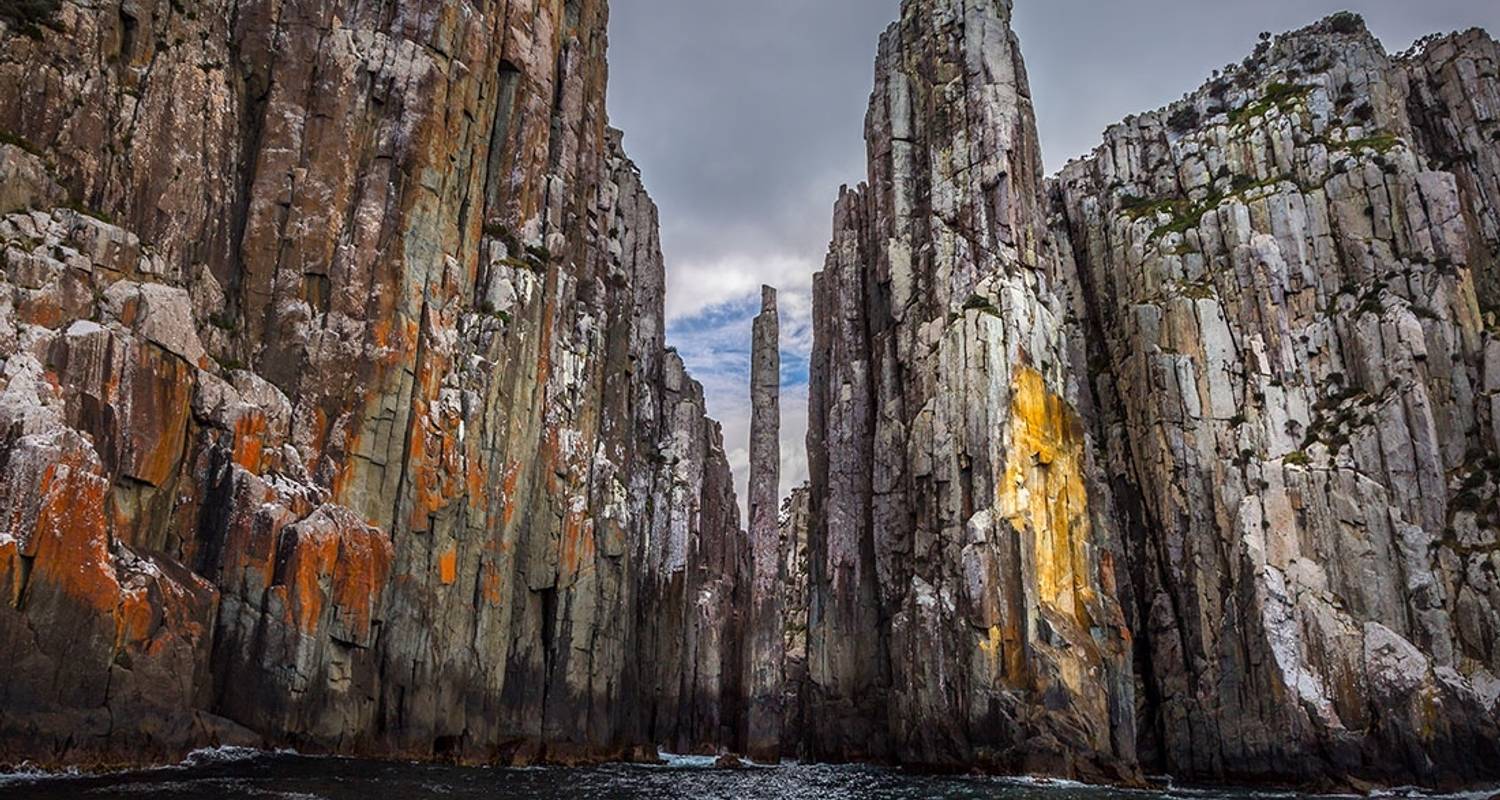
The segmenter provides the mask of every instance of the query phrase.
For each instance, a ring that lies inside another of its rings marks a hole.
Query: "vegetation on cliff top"
[[[1284,110],[1307,97],[1313,87],[1279,82],[1273,82],[1268,85],[1262,98],[1243,107],[1230,112],[1229,119],[1231,125],[1236,125],[1263,115],[1274,108]]]

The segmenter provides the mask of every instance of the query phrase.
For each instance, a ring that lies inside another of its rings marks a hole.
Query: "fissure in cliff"
[[[606,4],[581,0],[513,8],[355,3],[233,3],[59,4],[41,26],[5,24],[0,86],[3,283],[0,302],[0,493],[7,499],[0,535],[0,650],[9,679],[0,691],[0,760],[90,764],[170,760],[202,744],[284,745],[315,751],[482,762],[573,761],[644,756],[660,743],[686,750],[741,748],[744,568],[749,558],[717,426],[704,416],[703,394],[662,340],[663,273],[655,209],[604,116]]]
[[[828,264],[817,280],[812,388],[810,564],[806,750],[815,756],[870,755],[941,768],[972,767],[1131,781],[1146,771],[1188,779],[1338,786],[1416,782],[1441,786],[1494,778],[1499,745],[1494,584],[1491,462],[1499,463],[1490,400],[1494,150],[1497,44],[1481,31],[1428,39],[1403,56],[1389,57],[1352,13],[1264,42],[1248,60],[1177,103],[1111,127],[1100,149],[1042,181],[1028,84],[1004,0],[909,0],[882,42],[867,125],[869,182],[839,197]],[[890,642],[889,649],[840,650],[848,640]],[[874,583],[869,596],[840,582],[849,573]],[[850,601],[874,595],[876,610]]]

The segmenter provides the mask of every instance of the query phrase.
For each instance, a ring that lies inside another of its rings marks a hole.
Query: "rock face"
[[[1109,488],[1094,460],[1080,333],[1054,283],[1037,138],[1024,67],[1009,24],[1010,5],[989,0],[910,1],[881,43],[868,128],[870,184],[841,194],[835,214],[834,240],[825,269],[816,279],[809,447],[812,471],[806,748],[825,759],[895,759],[915,765],[1128,778],[1135,772],[1129,638],[1115,588],[1117,540]]]
[[[801,754],[799,733],[807,726],[804,704],[808,673],[807,659],[808,605],[807,597],[808,543],[810,520],[810,487],[805,484],[795,488],[783,503],[779,524],[783,581],[781,602],[782,614],[782,734],[781,747],[783,755],[796,757]]]
[[[607,5],[601,0],[472,6],[456,2],[128,2],[60,5],[43,21],[0,20],[0,499],[0,760],[51,764],[162,760],[210,743],[285,745],[311,751],[498,762],[636,757],[658,742],[693,751],[741,746],[749,558],[718,426],[705,418],[702,391],[663,343],[663,272],[654,207],[604,115]]]
[[[753,323],[751,355],[751,412],[749,498],[749,532],[753,554],[749,666],[750,671],[747,752],[755,761],[778,762],[782,753],[784,629],[783,608],[784,559],[780,513],[780,371],[779,319],[775,288],[762,287],[762,310]]]
[[[1481,31],[1427,41],[1392,59],[1349,13],[1264,43],[1252,57],[1176,105],[1111,127],[1101,148],[1044,185],[1025,74],[1006,1],[906,0],[901,21],[883,37],[868,122],[869,184],[840,194],[828,264],[816,280],[812,374],[808,669],[802,745],[814,755],[1133,780],[1143,769],[1191,779],[1323,784],[1473,782],[1500,774],[1497,585],[1500,486],[1495,337],[1500,51]]]
[[[743,533],[721,431],[663,332],[664,275],[655,208],[605,116],[605,0],[497,3],[105,0],[0,8],[0,675],[0,763],[105,764],[173,760],[194,746],[232,744],[459,762],[574,762],[649,756],[653,748],[1038,773],[1133,783],[1148,771],[1207,781],[1450,784],[1500,779],[1500,48],[1481,31],[1431,39],[1394,58],[1348,13],[1276,39],[1177,104],[1115,125],[1094,154],[1044,182],[1029,89],[1006,0],[909,0],[881,44],[867,128],[869,183],[840,194],[826,267],[816,279],[807,485],[779,505],[775,294],[756,323],[750,535]]]
[[[1497,43],[1478,32],[1424,42],[1407,57],[1390,58],[1354,15],[1342,15],[1263,44],[1251,58],[1172,107],[1113,126],[1096,154],[1065,169],[1053,190],[1061,251],[1079,270],[1076,306],[1092,319],[1091,375],[1100,410],[1095,425],[1126,516],[1142,704],[1142,754],[1176,774],[1212,778],[1310,781],[1329,776],[1432,783],[1493,777],[1500,768],[1495,501],[1497,456],[1493,394],[1500,351],[1493,332],[1500,93]]]
[[[751,564],[749,542],[740,532],[738,503],[718,424],[704,417],[702,388],[688,377],[676,352],[667,352],[664,405],[669,410],[662,430],[661,469],[656,475],[641,475],[642,486],[629,497],[650,511],[650,530],[631,535],[637,546],[644,549],[643,588],[634,609],[639,619],[637,674],[644,683],[641,727],[647,740],[680,753],[713,754],[725,748],[739,752],[743,747],[746,639]],[[605,705],[597,710],[605,720],[630,709],[629,703],[623,709]],[[662,320],[659,304],[654,319]]]

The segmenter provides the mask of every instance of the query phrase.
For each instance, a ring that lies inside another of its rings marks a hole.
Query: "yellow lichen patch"
[[[982,639],[979,644],[979,648],[989,660],[989,671],[992,675],[1000,671],[1000,660],[1002,653],[1002,632],[1000,626],[991,626],[987,633],[987,638]]]
[[[1085,627],[1089,624],[1086,606],[1095,593],[1088,573],[1086,548],[1091,532],[1086,485],[1083,472],[1084,440],[1082,422],[1063,398],[1047,389],[1043,376],[1029,367],[1021,367],[1014,382],[1012,409],[1013,439],[1004,475],[997,488],[999,509],[1032,546],[1035,579],[1040,602]]]

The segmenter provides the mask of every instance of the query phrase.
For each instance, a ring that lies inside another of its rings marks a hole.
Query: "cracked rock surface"
[[[1120,534],[1086,417],[1082,329],[1068,308],[1049,235],[1041,164],[1029,89],[1007,3],[988,0],[910,1],[882,40],[867,128],[869,183],[842,193],[835,211],[834,238],[825,269],[816,279],[809,449],[811,465],[805,748],[816,758],[891,759],[925,767],[1075,775],[1125,781],[1136,775],[1129,634],[1115,587]]]
[[[1093,156],[1068,166],[1051,188],[1060,256],[1078,274],[1076,308],[1095,325],[1089,373],[1100,410],[1094,422],[1112,481],[1123,491],[1141,684],[1143,753],[1179,774],[1219,778],[1311,781],[1327,776],[1434,783],[1492,777],[1500,760],[1496,677],[1495,511],[1494,280],[1500,48],[1481,31],[1425,40],[1411,53],[1391,58],[1353,15],[1340,15],[1265,43],[1247,60],[1172,107],[1115,125]]]
[[[91,764],[172,760],[195,746],[237,743],[392,757],[511,763],[645,757],[659,742],[685,752],[740,747],[749,556],[718,425],[705,417],[702,390],[663,342],[664,275],[654,206],[605,115],[607,5],[601,0],[507,3],[224,0],[197,2],[62,2],[44,26],[0,33],[0,498],[0,761]]]
[[[840,195],[828,263],[815,282],[807,658],[802,747],[813,755],[1134,781],[1143,771],[1190,779],[1355,787],[1369,783],[1451,785],[1493,779],[1500,764],[1496,570],[1496,292],[1500,50],[1483,31],[1433,38],[1394,58],[1348,13],[1263,43],[1251,57],[1175,105],[1113,126],[1096,152],[1043,182],[1026,76],[1004,1],[909,0],[882,42],[867,130],[869,182]]]

